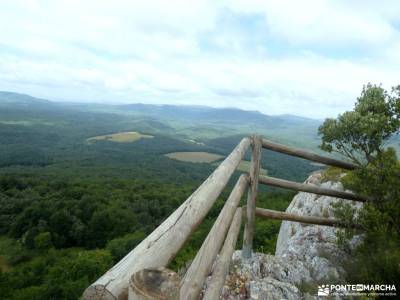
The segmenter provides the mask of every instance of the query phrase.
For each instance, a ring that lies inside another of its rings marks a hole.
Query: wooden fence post
[[[250,172],[250,186],[248,190],[247,203],[246,216],[246,220],[244,233],[243,246],[242,254],[244,259],[250,259],[252,255],[252,250],[254,231],[256,201],[258,189],[259,174],[260,170],[261,152],[262,148],[261,139],[259,136],[254,135],[251,137],[252,143],[252,154]]]
[[[145,269],[135,273],[132,275],[129,284],[129,293],[128,300],[179,300],[179,295],[180,279],[178,274],[172,271],[165,268],[159,268],[157,269]]]

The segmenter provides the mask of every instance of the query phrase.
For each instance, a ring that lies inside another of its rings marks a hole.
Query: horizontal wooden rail
[[[212,300],[219,299],[225,280],[226,276],[229,272],[229,268],[232,257],[237,241],[241,225],[242,213],[242,208],[237,208],[235,215],[230,227],[222,249],[218,258],[215,265],[210,282],[209,286],[207,288],[203,297],[203,300]]]
[[[248,185],[249,179],[247,175],[241,175],[226,202],[218,217],[185,275],[181,283],[180,299],[190,300],[198,298],[207,276],[210,272],[214,261],[224,241],[226,233],[230,226],[235,213],[244,192]]]
[[[112,299],[125,300],[128,296],[128,287],[130,278],[132,274],[143,269],[165,267],[172,260],[207,214],[217,198],[225,187],[231,176],[248,150],[250,143],[249,138],[244,138],[231,153],[191,196],[145,239],[119,262],[94,283],[86,289],[83,295],[83,299]]]
[[[256,215],[261,217],[280,220],[292,221],[297,222],[317,225],[321,225],[337,227],[347,227],[347,225],[340,221],[335,219],[318,217],[308,216],[302,216],[294,214],[261,208],[256,208]],[[360,228],[357,224],[350,227]]]
[[[319,187],[309,184],[304,184],[290,181],[276,178],[267,176],[259,176],[259,182],[263,184],[282,188],[311,193],[328,196],[346,199],[356,201],[364,202],[367,200],[366,198],[350,192],[347,192],[331,189]]]
[[[350,170],[356,169],[357,167],[356,165],[351,163],[338,160],[320,155],[314,153],[310,151],[290,147],[263,139],[262,140],[262,144],[263,148],[282,153],[302,158],[323,164],[337,167]]]

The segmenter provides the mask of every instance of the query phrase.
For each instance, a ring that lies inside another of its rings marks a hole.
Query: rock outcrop
[[[254,253],[251,261],[243,261],[240,250],[234,253],[232,269],[227,279],[221,298],[226,299],[317,299],[317,290],[318,284],[328,284],[342,282],[344,271],[340,266],[339,262],[345,258],[346,254],[337,247],[336,238],[336,228],[325,226],[311,225],[287,221],[283,221],[279,233],[275,255]],[[346,200],[300,192],[296,195],[286,211],[292,213],[302,215],[324,217],[333,217],[332,203]],[[313,174],[307,179],[306,183],[333,189],[343,190],[342,184],[335,182],[321,182],[321,171]],[[352,242],[354,247],[360,237],[355,237]],[[353,205],[358,206],[362,204],[349,201]]]

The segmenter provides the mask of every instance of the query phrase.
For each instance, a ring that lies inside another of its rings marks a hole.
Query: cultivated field
[[[224,156],[220,155],[206,152],[175,152],[171,153],[165,154],[169,158],[181,161],[197,163],[211,163],[221,159]]]
[[[197,163],[212,163],[213,166],[218,166],[224,157],[224,156],[212,153],[206,152],[175,152],[166,154],[166,156],[172,159],[188,162]],[[241,161],[237,169],[243,172],[249,172],[250,168],[250,161]],[[267,175],[267,170],[261,168],[260,173],[262,175]]]
[[[119,133],[112,134],[106,135],[104,135],[92,137],[87,139],[88,142],[94,142],[104,140],[121,143],[129,143],[137,141],[143,138],[153,138],[153,136],[149,135],[145,135],[138,132],[123,132]]]

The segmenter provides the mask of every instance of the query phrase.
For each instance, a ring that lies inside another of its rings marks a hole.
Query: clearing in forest
[[[94,142],[103,140],[121,143],[129,143],[137,141],[144,138],[146,139],[155,137],[150,135],[145,135],[138,132],[121,132],[119,133],[111,134],[92,137],[87,139],[88,142]]]
[[[12,269],[11,268],[8,264],[3,256],[0,256],[0,271],[4,272],[8,272]]]
[[[221,163],[224,156],[217,154],[206,152],[175,152],[171,153],[165,154],[168,158],[186,162],[199,163],[212,163],[213,166],[217,166]],[[238,165],[237,170],[244,172],[249,172],[251,163],[247,161],[242,160]],[[260,172],[261,175],[267,175],[267,170],[262,168],[261,167]]]

